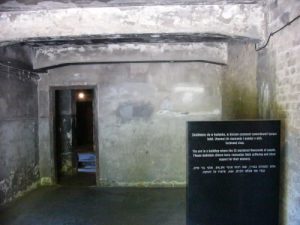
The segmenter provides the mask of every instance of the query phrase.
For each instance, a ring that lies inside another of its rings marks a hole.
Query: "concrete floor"
[[[37,189],[5,207],[0,209],[0,224],[3,225],[185,225],[185,208],[186,204],[185,197],[185,189],[168,189],[164,188],[160,189],[128,188],[109,188],[58,186],[52,187],[45,187]]]
[[[75,175],[71,176],[62,176],[58,178],[58,184],[62,185],[63,186],[74,186],[79,187],[95,186],[96,184],[96,174],[94,173],[85,173],[79,172]]]

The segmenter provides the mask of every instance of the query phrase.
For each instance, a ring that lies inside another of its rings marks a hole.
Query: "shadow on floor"
[[[36,190],[3,208],[0,209],[0,224],[3,225],[185,225],[185,210],[186,204],[185,193],[185,189],[152,188],[148,189],[142,188],[110,188],[52,186],[54,187],[43,187]]]
[[[79,172],[75,175],[71,176],[63,176],[59,178],[59,184],[65,186],[74,186],[78,187],[89,186],[95,186],[96,184],[96,174],[94,173],[85,173]]]

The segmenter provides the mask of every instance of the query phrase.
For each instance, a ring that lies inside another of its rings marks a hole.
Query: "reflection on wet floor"
[[[0,224],[3,225],[185,225],[186,196],[185,189],[167,188],[153,188],[149,189],[143,188],[110,188],[55,186],[50,187],[44,187],[33,191],[2,209],[0,207]]]

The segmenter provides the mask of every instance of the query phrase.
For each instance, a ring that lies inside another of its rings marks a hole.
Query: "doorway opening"
[[[92,186],[96,185],[96,172],[97,164],[95,136],[95,130],[94,89],[61,89],[54,91],[55,102],[54,129],[54,137],[55,167],[57,183],[62,185],[83,186]]]

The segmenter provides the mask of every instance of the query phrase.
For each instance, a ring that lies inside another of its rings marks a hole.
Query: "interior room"
[[[300,138],[300,61],[300,2],[296,0],[96,0],[16,0],[12,1],[4,0],[0,2],[0,224],[10,225],[69,224],[135,225],[186,225],[187,149],[187,121],[281,120],[280,225],[300,225]]]

